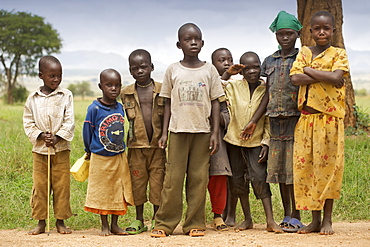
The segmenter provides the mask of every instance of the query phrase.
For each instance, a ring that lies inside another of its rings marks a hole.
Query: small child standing
[[[266,181],[267,156],[268,152],[269,134],[269,125],[267,117],[262,116],[256,124],[255,130],[250,138],[246,140],[242,137],[242,131],[256,112],[266,91],[265,83],[260,77],[261,67],[259,58],[257,54],[253,52],[246,52],[241,56],[240,61],[241,65],[233,65],[228,71],[229,75],[236,74],[238,70],[243,76],[243,80],[231,81],[226,85],[226,95],[229,101],[230,121],[224,140],[228,143],[227,149],[233,176],[229,180],[228,209],[226,222],[235,223],[235,210],[239,197],[245,218],[245,221],[235,229],[240,230],[244,230],[253,228],[252,216],[251,216],[249,200],[249,182],[251,183],[256,197],[262,201],[266,217],[267,225],[266,230],[272,232],[282,232],[281,228],[274,222],[271,199],[271,193],[269,185]]]
[[[122,90],[121,97],[124,108],[129,122],[129,126],[127,142],[128,148],[128,159],[130,170],[133,190],[134,202],[136,206],[136,218],[126,230],[130,234],[137,234],[147,230],[147,226],[144,225],[144,204],[147,200],[147,186],[149,181],[149,199],[153,206],[153,216],[151,226],[153,228],[155,224],[154,217],[159,207],[160,201],[160,195],[163,185],[164,173],[166,158],[165,150],[158,147],[158,142],[162,134],[162,128],[164,105],[164,98],[159,96],[162,84],[154,81],[151,77],[151,73],[154,69],[149,52],[145,50],[139,49],[132,52],[129,57],[129,68],[131,75],[135,78],[135,83],[126,87]]]
[[[226,143],[223,139],[230,119],[229,113],[227,108],[226,97],[219,98],[220,104],[220,120],[219,143],[219,149],[217,153],[211,156],[210,161],[209,181],[208,186],[212,208],[214,215],[213,226],[216,231],[224,231],[229,230],[222,217],[227,203],[227,178],[232,175],[229,160],[227,154]],[[233,59],[230,51],[225,48],[219,48],[212,53],[212,63],[217,70],[219,76],[222,76],[225,72],[233,63]]]
[[[270,26],[270,30],[275,33],[276,38],[281,48],[263,61],[261,75],[267,77],[267,90],[269,98],[266,114],[269,117],[271,137],[270,136],[267,183],[279,183],[280,191],[284,212],[284,218],[280,224],[284,231],[293,232],[297,231],[303,226],[300,220],[300,213],[295,207],[293,184],[293,159],[294,129],[299,118],[300,112],[297,107],[298,86],[292,85],[289,73],[299,51],[295,46],[296,41],[299,36],[299,30],[303,27],[295,16],[281,10]]]
[[[151,237],[164,237],[172,233],[181,219],[183,206],[182,199],[184,179],[186,174],[186,198],[188,205],[185,221],[183,225],[183,232],[192,236],[204,236],[205,226],[205,209],[206,193],[209,176],[210,149],[212,155],[218,151],[218,137],[220,112],[218,98],[224,95],[217,71],[212,64],[201,61],[197,56],[204,44],[201,30],[194,23],[188,23],[181,26],[178,31],[178,38],[177,47],[182,50],[184,57],[181,61],[170,65],[166,71],[160,95],[166,98],[164,113],[164,120],[162,136],[159,141],[159,146],[165,149],[168,136],[168,129],[170,132],[169,149],[160,207],[155,217],[156,222],[155,229],[151,232]],[[212,130],[211,132],[210,118],[212,122]]]
[[[324,235],[330,235],[334,233],[332,226],[332,212],[334,199],[339,199],[344,167],[344,127],[345,105],[345,90],[343,77],[349,73],[349,67],[347,55],[344,49],[333,47],[330,42],[333,34],[336,30],[334,17],[328,11],[318,11],[311,17],[311,35],[317,46],[309,47],[303,46],[298,54],[290,72],[292,83],[300,86],[298,96],[298,108],[302,113],[295,129],[294,158],[294,191],[297,210],[312,210],[312,223],[297,232],[302,233],[319,232]],[[324,210],[324,216],[321,222],[321,210]]]
[[[122,105],[115,100],[119,96],[121,89],[121,76],[115,69],[107,69],[101,72],[99,87],[102,90],[103,96],[94,101],[88,108],[86,117],[83,128],[83,136],[86,153],[90,156],[90,160],[89,177],[86,200],[84,210],[90,212],[98,214],[101,216],[102,227],[101,236],[107,236],[111,234],[124,235],[129,234],[118,226],[118,216],[126,214],[128,205],[133,205],[132,191],[130,174],[127,160],[125,152],[124,133],[124,114]],[[109,228],[107,215],[112,214],[111,224]]]
[[[69,90],[60,88],[60,84],[62,80],[62,67],[60,61],[56,58],[52,56],[44,56],[39,61],[39,78],[45,83],[37,91],[29,95],[26,102],[24,110],[23,119],[24,130],[33,146],[32,150],[33,162],[33,184],[31,200],[32,214],[32,218],[39,220],[37,227],[30,231],[28,234],[35,235],[45,232],[47,214],[48,196],[48,150],[50,147],[50,182],[53,193],[54,216],[57,219],[56,224],[57,231],[62,234],[70,234],[71,230],[65,227],[64,220],[72,216],[70,205],[70,142],[72,141],[74,133],[74,126],[73,95]]]

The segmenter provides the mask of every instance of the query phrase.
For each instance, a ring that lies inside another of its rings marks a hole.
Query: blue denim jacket
[[[283,58],[280,54],[281,50],[276,51],[275,53],[267,57],[263,62],[262,67],[261,76],[267,77],[269,79],[267,80],[269,87],[269,102],[267,108],[266,115],[270,117],[287,116],[299,116],[300,112],[297,108],[297,97],[299,86],[295,86],[291,84],[290,79],[290,70],[299,50],[297,47],[296,50],[286,57]]]

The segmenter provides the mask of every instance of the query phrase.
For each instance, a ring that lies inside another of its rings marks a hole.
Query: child
[[[298,54],[290,72],[292,83],[300,86],[298,96],[298,108],[302,113],[295,129],[294,158],[294,190],[297,210],[312,210],[312,222],[307,226],[301,229],[298,233],[319,232],[324,235],[330,235],[334,233],[332,226],[332,211],[334,199],[339,199],[344,167],[344,129],[345,103],[345,90],[343,76],[348,75],[349,67],[346,51],[340,48],[332,47],[330,41],[335,31],[335,23],[334,18],[328,11],[318,11],[311,17],[311,35],[317,46],[309,47],[303,46]],[[321,212],[323,208],[324,216],[321,223]]]
[[[147,230],[147,226],[144,225],[144,219],[143,214],[144,208],[144,204],[147,200],[147,185],[149,180],[150,187],[149,199],[153,206],[153,210],[152,227],[154,227],[154,216],[160,204],[160,193],[162,189],[164,174],[164,170],[166,159],[166,154],[164,149],[159,148],[158,141],[162,134],[162,128],[164,104],[164,98],[159,96],[162,84],[151,79],[151,72],[154,68],[152,63],[150,54],[145,50],[139,49],[132,52],[129,57],[129,66],[130,72],[136,81],[131,85],[126,87],[122,90],[121,97],[130,125],[128,133],[128,160],[131,174],[134,202],[136,206],[136,218],[126,230],[130,234],[137,234]]]
[[[37,227],[27,233],[33,236],[45,232],[47,213],[48,198],[47,194],[48,176],[48,149],[50,149],[50,182],[53,193],[54,217],[57,219],[56,224],[57,231],[62,234],[70,234],[71,230],[65,227],[64,220],[69,218],[72,214],[70,206],[70,143],[73,139],[74,131],[73,95],[68,89],[63,89],[59,86],[62,80],[62,67],[60,61],[56,58],[52,56],[44,56],[39,61],[39,78],[45,83],[37,91],[29,95],[25,105],[23,119],[24,129],[33,146],[32,150],[33,160],[33,186],[31,200],[32,214],[32,218],[39,220]]]
[[[212,208],[214,215],[213,226],[216,231],[225,231],[229,229],[225,223],[221,215],[225,210],[227,199],[227,177],[232,175],[226,148],[226,144],[223,139],[230,118],[226,102],[226,97],[219,98],[220,104],[220,124],[219,139],[219,149],[217,153],[211,156],[210,161],[209,181],[208,186]],[[233,59],[230,51],[225,48],[219,48],[212,53],[212,63],[217,70],[219,76],[222,76],[225,72],[233,63]]]
[[[257,198],[262,200],[265,212],[267,224],[267,231],[282,232],[281,228],[274,222],[271,201],[271,194],[269,185],[266,181],[266,174],[269,134],[269,128],[268,119],[264,116],[258,121],[252,136],[247,140],[241,138],[241,133],[243,129],[255,113],[262,100],[266,90],[264,83],[260,78],[261,67],[258,55],[253,52],[246,52],[240,57],[240,62],[245,68],[233,66],[228,70],[230,74],[235,74],[238,70],[243,76],[243,80],[231,81],[226,87],[226,94],[229,101],[230,121],[224,140],[228,143],[227,149],[233,176],[229,180],[228,210],[227,215],[226,222],[235,223],[235,211],[238,199],[240,199],[245,219],[245,221],[235,229],[240,230],[244,230],[254,228],[250,211],[249,198],[249,182],[251,182],[254,192]],[[231,72],[234,68],[235,72]]]
[[[94,101],[88,108],[86,117],[83,128],[83,136],[86,153],[90,156],[90,160],[89,177],[86,200],[84,210],[93,213],[100,214],[101,218],[102,226],[101,236],[107,236],[111,234],[124,235],[128,234],[117,225],[118,215],[125,215],[127,211],[127,205],[133,205],[130,173],[125,153],[124,132],[124,113],[121,104],[116,101],[121,91],[121,78],[119,73],[113,69],[107,69],[101,72],[99,87],[102,90],[103,96]],[[107,214],[112,214],[111,226],[109,227]]]
[[[168,129],[170,133],[169,149],[160,207],[155,217],[156,222],[155,229],[151,232],[151,237],[164,237],[172,233],[181,219],[182,213],[182,194],[184,181],[186,173],[186,195],[188,206],[185,221],[183,225],[183,232],[192,236],[204,236],[205,227],[205,204],[209,170],[209,149],[211,149],[211,155],[217,152],[218,146],[219,116],[219,103],[218,98],[224,95],[217,71],[213,65],[199,60],[198,55],[204,43],[200,28],[191,22],[179,27],[177,47],[183,51],[184,59],[171,65],[167,69],[160,95],[167,98],[165,105],[163,131],[162,136],[159,141],[159,146],[165,149],[168,136]],[[210,118],[212,122],[212,132],[210,124]]]
[[[279,183],[281,197],[284,210],[284,218],[280,225],[284,231],[296,232],[302,225],[300,221],[300,213],[295,207],[293,184],[293,159],[294,129],[299,117],[300,113],[297,107],[297,96],[299,87],[291,84],[289,73],[293,63],[299,51],[295,46],[296,41],[299,36],[299,31],[302,27],[299,21],[292,15],[284,11],[280,11],[275,19],[270,26],[270,30],[275,33],[276,37],[281,49],[266,58],[262,65],[262,76],[267,77],[267,88],[269,99],[266,115],[269,117],[271,135],[270,139],[267,182],[270,183]]]

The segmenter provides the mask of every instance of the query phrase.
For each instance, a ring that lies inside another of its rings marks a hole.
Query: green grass
[[[365,112],[369,114],[370,114],[370,96],[356,96],[355,99],[356,105],[357,105]]]
[[[0,229],[29,229],[35,226],[36,221],[30,220],[31,210],[29,203],[32,185],[32,158],[31,151],[32,147],[24,132],[22,123],[23,105],[8,106],[0,103],[0,183]],[[369,181],[370,173],[369,163],[370,157],[370,138],[363,136],[348,136],[346,140],[346,166],[343,181],[342,195],[341,199],[335,201],[333,217],[335,221],[347,221],[370,220],[368,210],[370,203]],[[87,181],[80,183],[71,178],[71,205],[73,213],[77,214],[65,222],[73,229],[100,228],[100,220],[97,215],[85,212],[83,208],[86,193]],[[75,117],[76,127],[74,140],[72,141],[71,164],[84,154],[81,130],[87,107],[92,100],[81,101],[75,100]],[[263,223],[265,218],[261,201],[257,201],[252,193],[250,199],[253,218],[256,223]],[[278,185],[272,185],[274,215],[278,223],[283,217]],[[120,224],[127,226],[135,217],[135,209],[131,206],[129,212],[126,216],[120,218]],[[148,202],[145,206],[145,219],[150,220],[152,212],[152,207]],[[210,203],[208,198],[207,203],[207,222],[211,222],[212,216]],[[305,223],[311,220],[310,212],[302,212],[302,218]],[[240,205],[237,209],[237,223],[243,220]]]

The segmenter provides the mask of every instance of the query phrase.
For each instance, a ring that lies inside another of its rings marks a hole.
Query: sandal
[[[152,219],[151,224],[151,231],[154,230],[155,225],[156,223],[154,219]]]
[[[194,237],[199,237],[204,236],[204,230],[202,229],[191,229],[189,233],[188,234],[189,236]]]
[[[285,216],[281,223],[278,225],[282,228],[290,227],[289,226],[289,222],[291,219],[291,217],[289,216]]]
[[[165,237],[168,236],[164,230],[157,229],[153,229],[151,232],[150,236],[153,237],[157,238],[161,237]]]
[[[213,228],[217,231],[228,231],[229,229],[227,225],[225,223],[221,217],[216,217],[218,218],[214,218],[213,223]]]
[[[125,230],[127,233],[133,235],[141,233],[145,231],[147,231],[148,228],[139,220],[134,220]]]
[[[282,228],[284,230],[282,231],[288,232],[292,232],[294,233],[298,231],[306,225],[303,225],[299,220],[295,218],[291,218],[288,223],[286,227]]]

